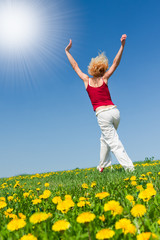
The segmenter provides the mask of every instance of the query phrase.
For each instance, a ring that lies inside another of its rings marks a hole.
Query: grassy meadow
[[[60,240],[101,239],[125,240],[134,239],[139,240],[160,239],[160,160],[146,160],[148,161],[134,163],[135,167],[135,171],[131,173],[123,170],[120,165],[113,165],[113,170],[106,168],[103,173],[99,173],[96,168],[82,169],[78,169],[67,171],[43,173],[32,175],[24,175],[13,177],[0,179],[0,240]]]

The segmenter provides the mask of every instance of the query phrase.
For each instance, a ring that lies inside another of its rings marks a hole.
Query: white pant
[[[100,140],[101,144],[100,151],[100,162],[99,167],[103,168],[106,167],[111,166],[111,156],[110,151],[113,152],[113,153],[119,162],[123,167],[126,170],[134,170],[134,166],[131,160],[127,154],[120,140],[116,130],[117,130],[120,120],[120,113],[118,109],[117,108],[113,108],[111,109],[106,109],[102,111],[97,114],[97,120],[101,130],[101,136]]]

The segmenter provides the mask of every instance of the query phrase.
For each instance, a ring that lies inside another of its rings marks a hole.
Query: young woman
[[[120,119],[120,113],[116,106],[112,101],[108,87],[108,80],[118,66],[120,62],[124,48],[126,38],[126,34],[123,34],[121,38],[121,46],[111,66],[107,72],[108,66],[108,60],[104,53],[100,54],[95,58],[92,58],[90,63],[88,67],[88,73],[93,77],[91,78],[87,75],[81,71],[77,63],[72,56],[69,51],[72,46],[72,39],[69,43],[65,50],[66,54],[70,63],[72,67],[78,75],[83,81],[87,92],[89,96],[95,112],[97,117],[97,120],[101,130],[101,136],[100,141],[101,145],[100,150],[100,163],[97,168],[101,173],[105,167],[111,166],[111,158],[110,151],[113,153],[119,162],[125,170],[134,171],[134,166],[131,160],[127,154],[120,140],[116,131],[118,127]]]

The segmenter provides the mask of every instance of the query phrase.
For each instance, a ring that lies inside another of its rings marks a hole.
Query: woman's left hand
[[[72,46],[72,40],[70,38],[70,41],[68,45],[65,49],[65,51],[69,51]]]
[[[125,41],[127,37],[127,35],[125,34],[123,34],[120,40],[121,40],[122,47],[123,46],[125,45]]]

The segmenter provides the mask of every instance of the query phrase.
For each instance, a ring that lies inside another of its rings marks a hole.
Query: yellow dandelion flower
[[[85,197],[81,197],[80,196],[79,201],[85,201],[87,199]]]
[[[32,201],[33,205],[35,205],[42,202],[42,200],[40,199],[35,199],[33,200]]]
[[[102,193],[98,193],[94,196],[100,199],[102,199],[110,195],[108,192],[100,192]]]
[[[124,219],[120,219],[117,223],[116,221],[115,228],[118,229],[122,229],[122,232],[125,234],[129,233],[134,234],[136,233],[136,228],[132,223],[131,225],[131,221],[129,219],[123,218]]]
[[[148,176],[152,174],[152,172],[147,172],[146,175],[148,175]]]
[[[79,201],[77,204],[78,207],[84,207],[85,205],[89,205],[90,206],[91,205],[89,201]]]
[[[38,197],[41,198],[46,199],[50,197],[51,193],[51,191],[49,190],[44,190],[43,194]]]
[[[8,217],[13,219],[17,219],[19,217],[15,214],[12,213],[8,215]]]
[[[0,197],[0,201],[6,201],[5,197]]]
[[[22,213],[18,213],[18,216],[22,219],[26,219],[26,216]]]
[[[77,206],[80,207],[84,207],[85,205],[85,201],[81,201],[77,203]]]
[[[67,200],[62,201],[58,203],[57,208],[59,210],[63,213],[67,213],[71,207],[73,207],[75,205],[73,201],[71,200],[65,199]]]
[[[132,195],[127,195],[126,198],[128,200],[131,202],[135,199],[134,198]]]
[[[40,188],[36,188],[37,191],[40,191]]]
[[[130,178],[126,178],[122,180],[127,181],[130,180],[128,179]]]
[[[19,239],[21,240],[38,240],[37,237],[36,237],[30,233],[26,235],[24,235],[24,236]]]
[[[65,195],[65,200],[72,200],[72,199],[71,195]]]
[[[150,188],[148,189],[153,188],[154,188],[153,184],[151,183],[147,183],[147,188]]]
[[[137,236],[137,240],[149,240],[151,236],[152,238],[153,239],[158,239],[158,236],[157,238],[156,234],[149,232],[145,232],[143,233],[142,233],[138,235]]]
[[[109,229],[104,229],[100,230],[98,233],[97,231],[96,238],[96,239],[103,240],[104,239],[108,239],[113,237],[115,233],[113,230]]]
[[[160,226],[160,219],[157,221]]]
[[[136,180],[136,176],[132,176],[130,179],[131,181],[135,181]]]
[[[140,204],[136,204],[131,210],[131,214],[135,217],[139,217],[143,216],[146,212],[146,207],[145,206]]]
[[[0,209],[5,208],[7,205],[7,203],[3,201],[0,201]]]
[[[95,214],[94,214],[90,212],[84,212],[80,214],[79,215],[76,220],[77,220],[78,223],[85,223],[93,221],[95,218],[96,217]]]
[[[137,182],[135,181],[131,181],[131,185],[136,186],[137,184]]]
[[[142,185],[137,185],[136,187],[138,191],[143,191],[144,189]]]
[[[13,199],[14,197],[13,196],[9,196],[7,197],[8,201],[14,200]]]
[[[70,226],[70,223],[68,221],[64,220],[60,220],[56,222],[55,222],[52,227],[52,230],[55,231],[63,231],[67,230]]]
[[[50,213],[41,212],[37,212],[35,213],[32,215],[31,215],[30,219],[29,217],[30,222],[34,224],[39,223],[46,220],[53,215]]]
[[[88,187],[89,186],[85,183],[83,183],[82,186],[82,188],[87,189]]]
[[[111,211],[111,214],[114,216],[118,214],[121,214],[123,210],[122,206],[120,205],[118,201],[112,200],[110,201],[104,205],[104,211]]]
[[[105,216],[103,215],[98,217],[100,218],[99,219],[104,222],[105,220]]]
[[[49,187],[50,184],[49,183],[45,183],[44,185],[45,187]]]
[[[143,177],[147,176],[145,174],[141,174],[142,178]]]
[[[52,202],[55,204],[59,204],[57,203],[62,202],[62,200],[60,196],[55,196],[52,200]]]
[[[151,198],[150,190],[149,192],[148,189],[145,189],[145,190],[139,193],[138,198],[142,199],[144,201],[149,201]]]
[[[92,182],[91,185],[92,188],[96,186],[97,185],[96,182]]]
[[[26,192],[24,193],[23,194],[24,198],[28,197],[30,195],[28,194],[30,193]]]
[[[13,210],[13,208],[9,208],[5,211],[8,213],[11,213]]]
[[[26,221],[25,223],[24,219],[20,219],[16,218],[18,219],[14,219],[10,221],[7,225],[7,229],[11,231],[14,231],[24,227],[26,225]]]

